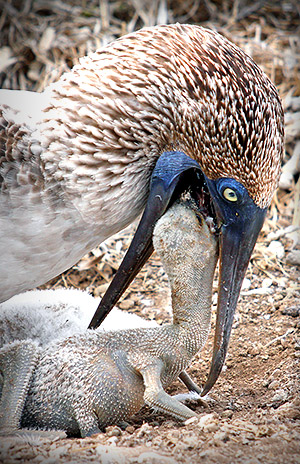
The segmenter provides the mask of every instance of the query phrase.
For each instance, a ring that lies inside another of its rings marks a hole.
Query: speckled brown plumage
[[[39,95],[24,94],[23,104],[19,103],[20,97],[3,90],[2,132],[0,136],[2,185],[0,223],[1,236],[0,301],[14,294],[42,283],[74,264],[84,253],[131,222],[141,212],[147,196],[151,172],[160,154],[166,150],[179,149],[198,161],[203,171],[210,178],[231,177],[243,183],[256,205],[263,207],[268,205],[278,181],[283,143],[283,113],[277,91],[268,78],[243,51],[217,33],[197,26],[176,24],[144,29],[121,38],[83,59],[68,73]]]
[[[198,161],[206,174],[213,179],[226,176],[236,178],[247,188],[256,204],[263,206],[269,204],[279,173],[282,150],[282,111],[277,91],[259,67],[240,49],[218,34],[200,27],[175,25],[142,30],[125,37],[84,59],[53,88],[55,98],[53,108],[56,114],[58,106],[64,111],[66,104],[71,112],[68,121],[53,114],[53,127],[62,129],[61,143],[68,145],[66,137],[77,135],[78,140],[60,169],[54,169],[55,174],[62,179],[66,177],[65,169],[72,174],[72,179],[84,179],[89,175],[103,170],[103,161],[108,162],[104,179],[113,180],[116,174],[129,174],[128,163],[155,159],[165,148],[178,147]],[[61,154],[57,154],[57,131],[51,148],[50,133],[45,147],[52,159],[61,160]],[[92,158],[82,157],[83,151],[94,154]],[[49,108],[49,120],[52,114]]]

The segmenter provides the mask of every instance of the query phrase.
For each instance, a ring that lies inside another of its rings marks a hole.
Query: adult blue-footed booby
[[[277,91],[266,75],[242,50],[217,33],[197,26],[176,24],[143,29],[125,36],[84,58],[70,71],[40,94],[3,90],[0,95],[2,104],[0,145],[1,149],[0,250],[0,302],[15,294],[39,285],[69,268],[89,250],[130,223],[147,207],[131,249],[90,326],[94,328],[109,310],[152,251],[152,231],[155,223],[181,189],[181,184],[189,184],[194,191],[204,216],[212,216],[219,236],[220,260],[220,277],[218,311],[213,360],[205,392],[211,388],[220,373],[226,354],[235,309],[242,281],[268,206],[278,182],[283,148],[283,111]],[[150,187],[150,179],[155,166],[156,170]]]

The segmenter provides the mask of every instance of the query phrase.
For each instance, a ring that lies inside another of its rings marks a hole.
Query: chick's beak
[[[240,291],[250,258],[266,214],[266,209],[262,209],[255,205],[249,196],[243,204],[244,205],[234,207],[223,202],[218,198],[213,181],[208,181],[208,186],[214,202],[217,215],[222,224],[221,229],[219,248],[220,252],[220,265],[216,327],[215,332],[213,354],[212,361],[209,374],[201,395],[203,396],[208,393],[215,383],[221,371],[225,361],[235,311]]]

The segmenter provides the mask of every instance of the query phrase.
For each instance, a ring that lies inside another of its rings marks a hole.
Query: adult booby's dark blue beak
[[[164,213],[173,201],[188,187],[195,191],[195,199],[199,201],[199,208],[200,212],[208,215],[212,215],[211,200],[214,206],[214,214],[220,227],[220,275],[217,317],[213,357],[209,375],[201,395],[206,394],[212,387],[218,378],[225,360],[235,310],[241,286],[250,258],[254,246],[263,223],[266,211],[258,208],[248,194],[246,189],[234,179],[221,178],[216,180],[210,180],[204,176],[197,162],[181,152],[164,152],[157,162],[152,175],[149,195],[145,210],[130,246],[120,266],[96,311],[88,328],[97,328],[121,296],[153,251],[152,238],[153,229],[157,221]]]
[[[173,199],[176,199],[180,193],[179,189],[181,185],[187,185],[196,182],[197,171],[201,174],[200,165],[182,152],[164,152],[158,160],[152,174],[150,185],[150,191],[145,209],[131,244],[122,262],[111,283],[103,297],[89,325],[89,329],[96,329],[101,323],[116,303],[147,260],[153,252],[152,237],[154,227],[159,218],[164,214]]]
[[[250,197],[245,187],[235,180],[227,178],[221,178],[216,180],[206,179],[209,190],[214,204],[217,217],[221,227],[219,244],[220,264],[217,315],[212,363],[209,374],[201,395],[203,396],[208,393],[215,383],[222,369],[226,355],[235,311],[240,291],[250,258],[266,214],[266,209],[260,209]]]

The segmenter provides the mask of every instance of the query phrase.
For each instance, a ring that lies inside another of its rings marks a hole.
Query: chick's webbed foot
[[[160,411],[171,415],[176,418],[180,420],[184,420],[188,419],[192,417],[197,417],[196,413],[181,403],[176,399],[165,392],[161,383],[160,377],[161,373],[160,366],[148,366],[140,373],[142,373],[145,386],[144,399],[145,403],[149,406],[155,409]]]
[[[39,349],[37,344],[30,340],[24,340],[18,341],[4,345],[0,350],[0,369],[2,376],[0,383],[1,388],[0,413],[0,428],[1,434],[9,434],[19,429],[21,416],[28,390],[30,379],[38,357]]]

